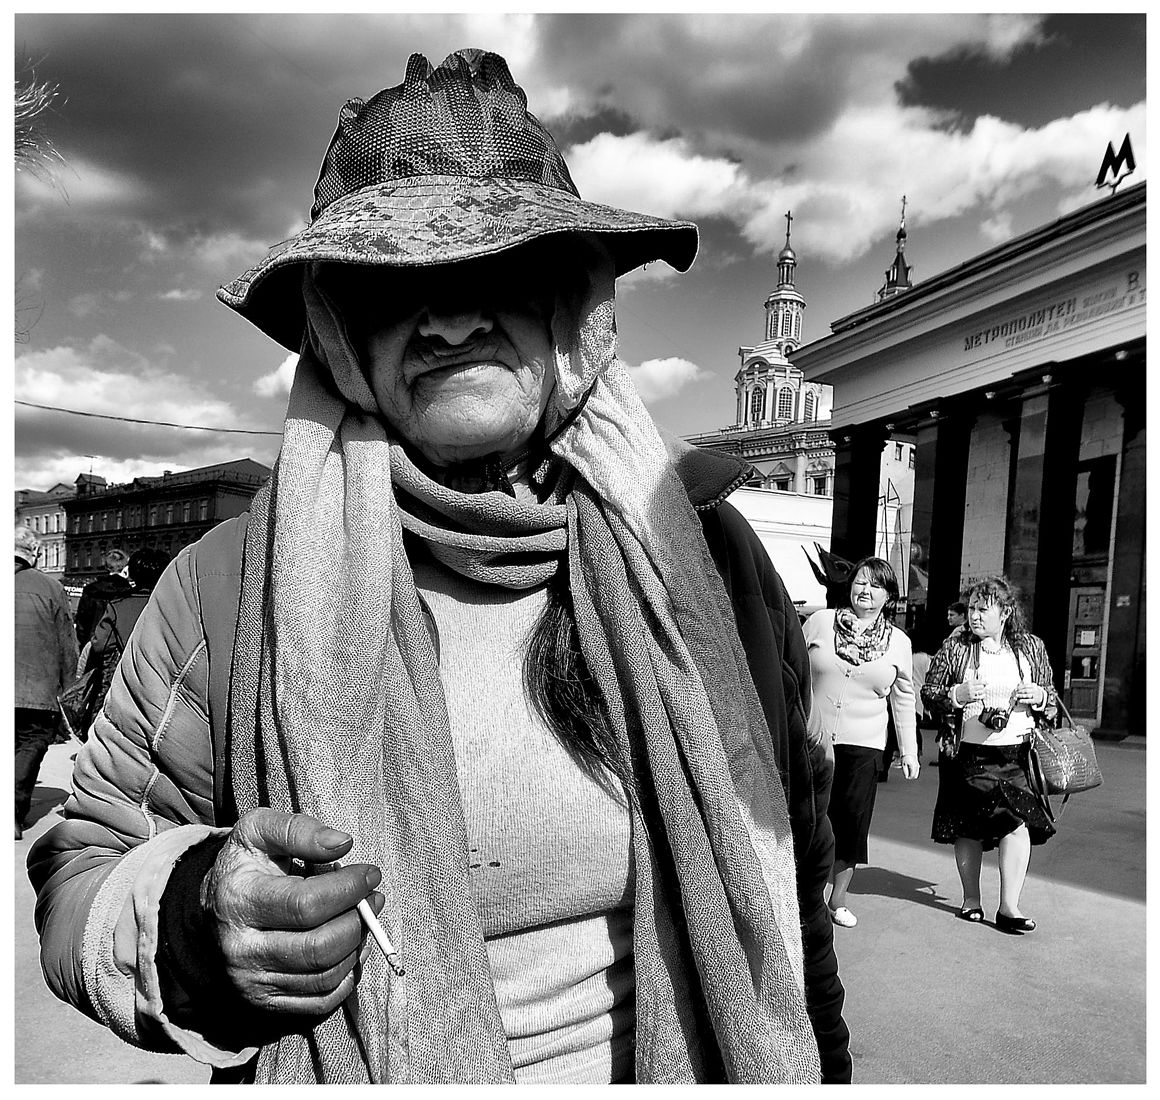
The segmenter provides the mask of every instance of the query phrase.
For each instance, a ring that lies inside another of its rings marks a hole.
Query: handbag
[[[101,702],[102,664],[99,660],[58,695],[57,700],[58,709],[68,733],[83,742]]]
[[[1096,787],[1103,782],[1090,733],[1086,727],[1075,723],[1063,702],[1057,697],[1060,719],[1067,722],[1055,728],[1046,722],[1036,726],[1032,734],[1029,756],[1029,770],[1032,783],[1044,794],[1062,794],[1066,797]]]
[[[57,696],[57,706],[67,732],[83,743],[87,738],[89,729],[104,699],[103,683],[105,666],[108,656],[106,649],[93,649],[91,639],[83,649],[83,671],[79,673],[77,679]],[[110,628],[111,639],[115,639],[117,646],[116,655],[124,648],[116,624],[116,611],[111,605],[107,605],[105,614],[113,613]]]

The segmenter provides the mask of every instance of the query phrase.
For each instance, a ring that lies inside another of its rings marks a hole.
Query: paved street
[[[1072,800],[1062,814],[1059,835],[1034,853],[1023,908],[1040,923],[1034,935],[1005,936],[990,924],[997,900],[997,871],[992,853],[984,864],[984,905],[988,923],[972,926],[953,918],[961,899],[951,851],[928,840],[938,769],[925,767],[920,780],[907,784],[896,770],[879,789],[869,866],[857,871],[849,900],[860,921],[855,930],[836,929],[852,1039],[855,1080],[860,1083],[1142,1083],[1145,1079],[1145,753],[1141,739],[1097,746],[1106,784]],[[198,1083],[208,1080],[208,1070],[184,1057],[146,1054],[128,1046],[48,993],[39,972],[32,921],[32,892],[22,868],[30,843],[54,822],[69,782],[71,744],[50,750],[24,840],[15,844],[15,1083]]]

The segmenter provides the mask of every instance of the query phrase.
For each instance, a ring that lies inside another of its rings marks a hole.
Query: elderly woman
[[[498,55],[464,50],[435,67],[414,54],[402,85],[345,105],[321,170],[310,227],[220,292],[224,302],[287,347],[301,350],[277,466],[246,519],[226,523],[175,560],[139,624],[78,767],[67,818],[30,856],[45,972],[53,989],[133,1043],[188,1052],[215,1067],[215,1079],[290,1082],[812,1081],[826,1079],[849,1079],[848,1037],[823,892],[833,842],[823,816],[828,777],[823,746],[806,738],[806,655],[791,601],[752,532],[723,500],[749,473],[744,465],[663,443],[614,353],[615,276],[656,257],[684,270],[696,251],[695,227],[581,202],[561,157]]]
[[[931,837],[939,843],[952,843],[964,897],[958,916],[972,924],[984,920],[980,879],[983,852],[998,848],[1000,899],[995,918],[996,928],[1014,935],[1032,932],[1037,924],[1021,912],[1020,899],[1033,845],[1042,844],[1056,832],[1045,809],[1031,789],[1028,774],[1029,743],[1037,721],[1052,718],[1058,708],[1045,643],[1026,629],[1016,587],[999,575],[978,581],[966,592],[967,624],[948,638],[933,659],[921,695],[930,708],[954,718],[953,735],[942,763]]]
[[[887,766],[883,760],[889,711],[896,727],[904,778],[912,780],[919,776],[911,642],[905,633],[891,624],[887,617],[900,597],[897,580],[891,565],[879,557],[866,557],[852,566],[844,607],[817,611],[804,624],[814,695],[809,725],[834,746],[834,776],[828,812],[835,838],[833,886],[828,902],[832,922],[843,927],[855,927],[858,918],[845,903],[856,865],[868,860],[868,835],[873,813],[879,770]]]

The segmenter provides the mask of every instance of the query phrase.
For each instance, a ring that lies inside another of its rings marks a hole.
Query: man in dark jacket
[[[132,585],[128,576],[129,555],[120,547],[114,547],[105,552],[104,563],[109,575],[100,577],[84,586],[76,614],[76,630],[78,645],[82,647],[91,639],[94,629],[101,618],[109,601],[129,595],[132,590]]]
[[[39,540],[32,530],[20,524],[15,528],[15,579],[14,583],[15,643],[15,838],[20,840],[41,763],[56,732],[56,696],[73,680],[79,653],[70,618],[68,600],[61,585],[35,568],[39,553]]]

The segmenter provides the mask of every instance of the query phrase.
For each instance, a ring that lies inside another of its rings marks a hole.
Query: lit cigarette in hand
[[[371,908],[368,902],[365,898],[357,903],[357,909],[368,929],[381,951],[390,969],[399,977],[405,976],[405,971],[400,964],[398,956],[381,924]]]

